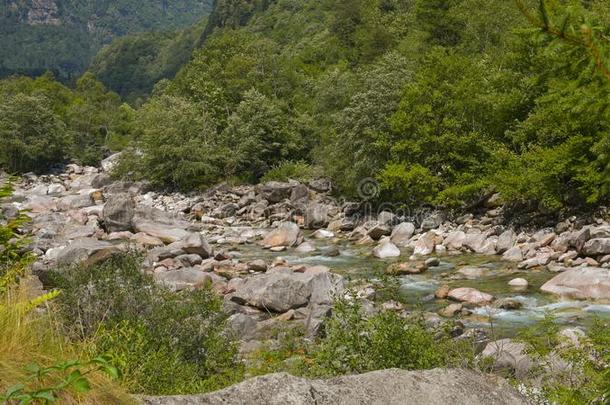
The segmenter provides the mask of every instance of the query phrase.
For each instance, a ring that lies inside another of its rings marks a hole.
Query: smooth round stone
[[[527,289],[529,285],[528,281],[522,278],[516,278],[508,282],[509,286],[515,289]]]

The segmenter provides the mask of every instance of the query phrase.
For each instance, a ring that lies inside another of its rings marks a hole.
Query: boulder
[[[465,287],[457,288],[452,290],[448,292],[448,297],[452,299],[460,302],[464,302],[475,305],[479,305],[486,304],[493,301],[494,297],[491,295],[480,291],[473,288]]]
[[[393,243],[399,247],[405,247],[407,246],[415,231],[415,227],[414,224],[407,222],[403,222],[395,227],[392,232],[390,238],[392,243]]]
[[[301,201],[307,200],[309,196],[309,189],[303,184],[299,184],[295,186],[294,186],[291,192],[290,196],[290,200],[293,204],[294,203]]]
[[[440,315],[447,318],[451,318],[455,316],[461,312],[464,306],[460,303],[453,303],[455,304],[451,304],[439,311],[439,315]]]
[[[397,218],[396,215],[389,211],[383,211],[378,214],[377,219],[377,223],[384,225],[390,226],[390,227],[394,226],[397,222]]]
[[[513,247],[507,250],[502,256],[503,260],[514,262],[519,262],[523,260],[523,254],[521,248],[518,246],[513,246]]]
[[[460,250],[463,246],[464,242],[466,238],[466,234],[462,231],[456,231],[449,233],[443,242],[443,245],[449,249],[456,250]]]
[[[290,183],[272,181],[259,185],[257,188],[257,192],[265,199],[271,204],[275,204],[280,202],[290,197],[294,185]]]
[[[463,245],[470,250],[475,252],[481,249],[486,239],[485,235],[481,233],[469,233],[465,235]]]
[[[501,234],[498,238],[496,249],[497,254],[503,254],[514,246],[516,242],[517,236],[513,229],[508,229]]]
[[[529,284],[527,280],[522,278],[517,278],[510,280],[508,284],[511,288],[518,290],[525,290],[528,288]]]
[[[101,241],[91,238],[81,238],[75,240],[63,249],[59,250],[56,258],[58,265],[70,265],[85,262],[88,264],[94,264],[104,260],[114,254],[120,252],[119,246],[113,244],[105,241]]]
[[[432,231],[428,231],[428,232],[424,234],[415,242],[414,247],[414,254],[423,256],[431,254],[434,250],[438,237],[436,233]]]
[[[587,256],[598,256],[610,254],[610,238],[595,238],[587,241],[584,245],[582,249],[582,253]]]
[[[239,285],[233,295],[232,300],[242,305],[249,305],[263,310],[282,313],[289,310],[307,306],[312,301],[327,301],[331,302],[331,287],[340,277],[327,272],[322,273],[314,272],[298,273],[288,270],[272,271],[246,279],[243,283]]]
[[[395,257],[399,257],[401,253],[397,246],[392,243],[387,241],[381,243],[376,247],[374,248],[373,252],[373,256],[382,259]]]
[[[368,230],[367,234],[374,240],[378,240],[382,238],[383,236],[387,236],[391,234],[391,228],[389,225],[382,223],[376,223],[372,228]]]
[[[211,275],[197,268],[191,267],[189,268],[183,268],[175,270],[155,273],[154,278],[156,282],[167,287],[168,288],[173,291],[179,291],[187,289],[200,288],[206,285],[212,285],[212,280]]]
[[[104,226],[109,233],[113,232],[130,231],[132,230],[132,221],[135,214],[135,206],[133,200],[129,194],[117,194],[108,198],[102,212],[102,219]]]
[[[134,221],[133,227],[136,232],[141,232],[159,239],[165,243],[171,243],[176,242],[188,236],[189,232],[182,228],[170,225],[148,221]]]
[[[569,298],[578,299],[595,299],[606,300],[610,299],[610,271],[606,269],[590,267],[579,267],[569,269],[561,273],[550,280],[541,287],[542,291]]]
[[[461,268],[456,272],[467,279],[471,279],[472,280],[481,278],[486,276],[490,274],[490,269],[485,267],[470,266],[466,266]]]
[[[297,247],[295,250],[299,253],[310,253],[315,251],[316,249],[314,245],[309,242],[304,242],[297,246]]]
[[[211,248],[207,242],[201,234],[192,232],[186,236],[178,241],[174,242],[167,246],[170,249],[180,250],[188,254],[196,254],[200,256],[204,259],[206,259],[212,256],[213,252]]]
[[[510,339],[503,339],[488,343],[481,355],[484,358],[492,358],[493,365],[496,370],[509,370],[515,372],[516,378],[524,378],[528,377],[528,372],[536,365],[531,357],[526,354],[526,344],[515,342]]]
[[[261,245],[271,248],[274,247],[291,247],[299,245],[303,239],[302,233],[297,224],[292,222],[284,222],[276,229],[268,233],[261,242]]]
[[[332,189],[332,183],[330,179],[324,178],[318,178],[320,179],[316,179],[309,182],[308,185],[312,190],[322,193],[326,193],[331,191]]]
[[[118,162],[121,156],[121,152],[114,154],[103,160],[102,159],[101,165],[102,169],[106,172],[111,172]]]
[[[309,204],[306,209],[305,214],[305,226],[309,229],[318,229],[323,228],[328,225],[329,221],[328,214],[328,209],[325,205],[319,204]]]
[[[142,401],[148,405],[223,405],[227,404],[244,405],[336,405],[371,404],[398,405],[406,404],[429,405],[461,404],[476,405],[525,405],[529,403],[518,391],[501,378],[463,369],[440,369],[420,371],[409,371],[393,369],[372,372],[360,375],[352,375],[323,380],[310,380],[292,376],[286,373],[272,374],[254,378],[223,390],[206,394],[191,396],[145,397]]]

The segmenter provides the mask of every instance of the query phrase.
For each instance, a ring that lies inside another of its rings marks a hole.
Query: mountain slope
[[[113,38],[135,33],[172,30],[190,26],[210,12],[212,0],[179,0],[171,2],[167,0],[99,0],[95,1],[57,0],[4,0],[0,6],[0,78],[13,74],[37,75],[51,69],[61,80],[70,79],[82,73],[89,64],[90,60],[104,44],[110,43]]]

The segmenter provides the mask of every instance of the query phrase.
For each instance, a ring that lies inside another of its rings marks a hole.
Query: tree
[[[450,46],[454,46],[459,43],[461,26],[460,22],[450,14],[452,8],[459,4],[462,0],[418,0],[416,4],[416,15],[417,21],[422,29],[427,33],[427,40],[431,45]]]
[[[23,173],[31,171],[42,172],[48,169],[52,165],[66,160],[70,144],[65,125],[61,120],[52,110],[47,99],[41,96],[30,96],[22,94],[16,94],[5,99],[0,105],[0,165],[12,172]]]
[[[275,101],[268,98],[256,90],[252,89],[244,94],[244,99],[238,106],[236,110],[229,119],[228,125],[223,135],[232,146],[234,153],[238,160],[235,170],[235,174],[248,177],[253,180],[258,179],[275,165],[283,160],[298,159],[302,143],[294,123]]]
[[[135,166],[123,170],[134,169],[140,177],[150,180],[155,186],[175,189],[188,190],[212,184],[222,178],[226,173],[225,168],[234,166],[233,152],[220,142],[216,130],[216,124],[208,114],[203,104],[187,100],[179,97],[165,95],[153,99],[142,107],[138,113],[136,124],[140,132],[137,146],[141,152]]]
[[[557,41],[579,52],[584,52],[600,73],[610,82],[610,37],[608,37],[608,27],[597,25],[599,19],[596,12],[591,12],[582,2],[570,2],[566,5],[555,0],[538,0],[537,13],[532,11],[523,0],[514,0],[521,11],[530,22],[549,38],[551,42]],[[605,6],[607,11],[607,2],[593,0],[590,4],[590,8]]]

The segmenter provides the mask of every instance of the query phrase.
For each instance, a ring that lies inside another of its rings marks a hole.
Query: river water
[[[587,326],[596,318],[610,319],[610,302],[602,302],[567,300],[540,291],[540,286],[557,274],[545,268],[518,270],[516,263],[502,261],[498,256],[473,255],[467,254],[439,256],[440,266],[431,267],[422,274],[393,276],[385,271],[393,263],[406,261],[412,253],[407,249],[402,250],[401,258],[382,260],[372,256],[372,246],[358,246],[345,239],[321,240],[307,238],[316,248],[316,252],[301,254],[292,249],[275,254],[256,245],[244,245],[236,249],[244,260],[263,259],[270,261],[279,258],[286,260],[288,264],[321,265],[329,267],[332,272],[343,275],[351,285],[360,286],[367,283],[374,285],[377,291],[375,300],[381,302],[391,299],[401,302],[408,309],[436,312],[452,302],[445,300],[434,299],[434,293],[440,286],[447,285],[452,288],[472,287],[498,298],[512,298],[522,303],[521,309],[507,310],[486,306],[473,308],[471,315],[459,317],[466,327],[488,329],[493,328],[496,337],[509,337],[541,320],[548,314],[553,315],[558,323],[568,326]],[[467,279],[456,271],[467,266],[482,268],[483,276],[473,279]],[[529,288],[520,291],[512,289],[507,283],[514,278],[525,278],[529,283]],[[324,253],[335,247],[341,252],[338,256],[330,256]]]

